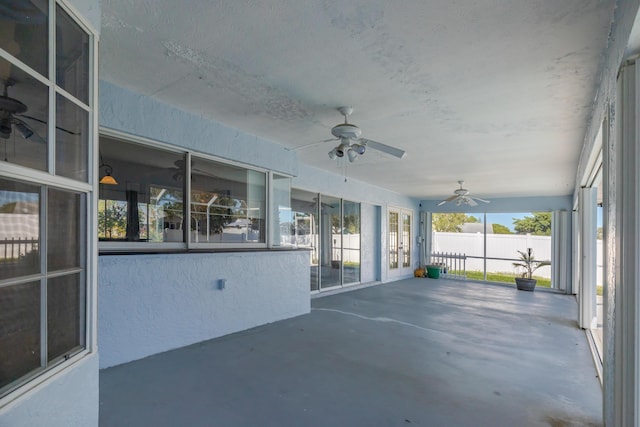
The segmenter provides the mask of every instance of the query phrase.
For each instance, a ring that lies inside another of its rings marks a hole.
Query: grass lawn
[[[491,282],[495,282],[515,284],[515,277],[519,277],[515,274],[505,273],[487,273],[486,281]],[[467,271],[466,274],[467,279],[484,281],[484,275],[482,271]],[[551,280],[547,278],[539,277],[534,275],[533,278],[537,280],[537,286],[551,288]]]

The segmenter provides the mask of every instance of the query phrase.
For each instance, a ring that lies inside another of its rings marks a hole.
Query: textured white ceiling
[[[575,175],[614,10],[614,0],[410,0],[399,2],[380,0],[337,1],[256,0],[103,0],[100,78],[291,148],[330,138],[330,128],[343,120],[335,108],[345,104],[355,107],[350,121],[361,127],[365,137],[407,150],[407,156],[401,160],[371,151],[347,167],[349,176],[418,198],[448,197],[457,186],[457,180],[464,179],[472,194],[484,198],[516,196],[567,195],[573,192]],[[326,154],[334,145],[329,142],[298,151],[301,161],[339,173],[337,166]]]

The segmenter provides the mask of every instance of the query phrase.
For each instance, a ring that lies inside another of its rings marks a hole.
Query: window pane
[[[402,267],[405,268],[411,267],[412,263],[411,258],[412,250],[411,227],[411,214],[402,213],[402,241],[401,239],[402,247]]]
[[[99,172],[101,179],[108,174],[115,178],[116,184],[101,184],[98,208],[98,227],[100,240],[113,241],[154,242],[183,242],[183,203],[185,167],[184,155],[103,137],[100,141],[101,164]]]
[[[273,202],[272,200],[273,211],[271,216],[272,220],[271,229],[272,227],[272,244],[275,246],[291,246],[294,244],[292,235],[295,231],[293,225],[293,213],[291,207],[291,179],[283,176],[273,175]]]
[[[47,86],[41,83],[0,57],[0,81],[2,93],[6,90],[7,97],[3,100],[6,104],[5,109],[10,114],[0,113],[0,155],[2,160],[15,164],[39,170],[47,170],[47,151],[48,92]],[[5,70],[8,80],[3,80],[3,70]]]
[[[80,257],[84,252],[81,237],[83,228],[81,206],[84,195],[76,194],[71,192],[49,189],[48,196],[48,211],[47,221],[48,225],[47,254],[48,270],[53,271],[62,269],[83,267]]]
[[[343,201],[343,244],[344,284],[351,283],[356,283],[360,281],[360,221],[361,217],[360,212],[360,204],[348,201]]]
[[[389,213],[389,269],[397,269],[399,266],[398,257],[399,259],[398,249],[399,251],[399,213],[391,211]]]
[[[44,76],[48,77],[48,0],[30,0],[28,1],[20,1],[2,2],[0,9],[0,47],[31,67]],[[7,75],[1,72],[0,75]]]
[[[88,104],[89,59],[89,35],[79,27],[60,6],[57,6],[56,13],[56,84],[64,89],[86,104]]]
[[[39,237],[40,233],[40,190],[38,186],[25,184],[10,180],[0,179],[0,280],[40,273]]]
[[[341,285],[342,281],[341,275],[342,267],[341,263],[342,241],[342,237],[341,204],[340,199],[328,196],[321,196],[321,211],[320,217],[322,234],[321,239],[321,288],[324,288]]]
[[[202,159],[192,158],[191,205],[191,241],[195,243],[265,243],[265,227],[266,177],[264,173]]]
[[[87,181],[88,149],[89,134],[88,133],[88,112],[82,109],[59,94],[56,97],[56,174],[81,181]]]
[[[40,367],[41,350],[40,331],[40,287],[39,282],[30,282],[12,286],[0,287],[0,397],[4,386],[18,379],[31,371]]]
[[[85,345],[84,329],[85,307],[84,289],[81,285],[80,274],[73,274],[49,279],[47,286],[47,319],[48,361],[67,354]]]
[[[293,246],[299,247],[310,248],[309,256],[310,260],[310,290],[315,291],[319,289],[319,280],[318,249],[319,245],[318,236],[318,193],[314,193],[296,189],[291,189],[292,229]]]
[[[487,280],[514,283],[514,276],[523,274],[524,270],[514,267],[513,262],[522,263],[521,253],[527,253],[528,248],[532,248],[534,260],[547,261],[551,260],[551,226],[552,216],[551,212],[517,212],[515,213],[486,213],[487,229],[486,243],[487,251]],[[537,286],[550,287],[551,271],[550,266],[544,266],[535,270],[533,275],[538,281]]]

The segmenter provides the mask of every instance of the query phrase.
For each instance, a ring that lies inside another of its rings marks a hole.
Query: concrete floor
[[[601,391],[584,332],[576,328],[577,308],[575,298],[543,291],[523,292],[510,287],[440,279],[411,279],[313,299],[312,313],[107,369],[100,372],[100,426],[111,426],[501,426],[601,426]]]

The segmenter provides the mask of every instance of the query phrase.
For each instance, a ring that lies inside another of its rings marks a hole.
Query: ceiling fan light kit
[[[361,138],[362,130],[357,126],[348,122],[348,117],[353,111],[353,107],[339,107],[338,110],[344,117],[344,123],[340,123],[331,129],[331,133],[335,138],[303,145],[289,150],[298,150],[310,147],[326,142],[339,140],[340,144],[327,153],[330,159],[334,159],[344,157],[346,153],[350,162],[355,161],[359,155],[363,155],[369,149],[373,149],[401,159],[406,154],[404,150],[371,140],[363,138]]]

